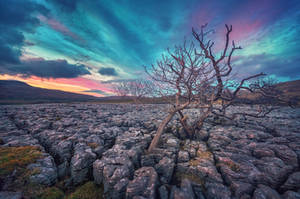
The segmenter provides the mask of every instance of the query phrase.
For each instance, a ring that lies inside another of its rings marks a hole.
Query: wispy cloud
[[[70,1],[54,0],[31,0],[26,1],[12,0],[8,1],[0,1],[0,72],[12,75],[20,74],[29,76],[31,75],[46,78],[55,78],[55,81],[62,81],[61,78],[69,79],[69,84],[91,85],[86,90],[99,90],[109,92],[103,88],[114,82],[125,79],[132,79],[146,75],[140,72],[143,65],[149,66],[169,47],[180,44],[184,37],[191,38],[191,28],[207,23],[217,32],[211,36],[216,42],[215,49],[224,47],[224,23],[233,25],[232,38],[244,48],[237,53],[235,59],[237,68],[242,68],[249,73],[260,70],[287,79],[297,79],[299,72],[297,68],[299,59],[300,43],[299,35],[300,31],[300,2],[296,0],[254,0],[248,1],[232,0],[220,1],[196,0],[184,1],[180,0],[150,1],[133,0],[129,3],[125,1],[112,1],[108,0],[98,1],[88,0],[84,1],[74,0]]]

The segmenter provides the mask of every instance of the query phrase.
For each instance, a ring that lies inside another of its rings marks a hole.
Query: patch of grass
[[[198,166],[201,161],[201,160],[205,159],[206,160],[213,160],[213,156],[211,152],[209,151],[202,151],[198,150],[197,152],[197,156],[196,158],[189,161],[189,164],[192,166]]]
[[[200,158],[197,158],[190,160],[189,163],[191,166],[195,166],[199,165],[200,161]]]
[[[197,153],[197,157],[201,158],[202,159],[212,159],[213,157],[212,153],[209,151],[202,151],[198,150]]]
[[[175,175],[175,179],[177,183],[178,181],[178,183],[182,181],[183,179],[187,179],[196,184],[204,185],[204,180],[197,176],[190,173],[188,173],[176,172]]]
[[[0,176],[1,180],[5,180],[7,176],[11,175],[16,170],[15,178],[13,182],[8,185],[9,190],[16,191],[22,191],[25,198],[40,199],[64,199],[64,194],[59,188],[55,187],[48,187],[30,182],[29,178],[33,175],[37,174],[41,172],[39,168],[29,169],[25,168],[30,164],[36,162],[36,160],[42,158],[42,153],[39,147],[35,146],[23,146],[19,147],[0,147]]]
[[[97,148],[99,145],[97,143],[93,142],[89,143],[86,144],[93,149]]]
[[[41,172],[40,168],[34,168],[30,170],[26,169],[23,176],[21,177],[29,178],[31,176],[38,174],[42,173]]]
[[[64,198],[64,194],[61,190],[56,187],[49,187],[48,189],[47,187],[39,197],[41,199],[62,199]]]
[[[46,186],[37,184],[35,183],[30,182],[30,181],[23,178],[24,179],[18,179],[13,183],[13,187],[12,190],[14,191],[19,190],[17,191],[22,191],[24,198],[37,199],[41,199],[41,196],[44,191],[46,188]]]
[[[67,186],[67,182],[70,181],[70,176],[65,176],[64,178],[59,180],[59,181],[56,182],[55,187],[56,187],[65,192],[67,191],[71,191],[68,189],[71,188]]]
[[[44,187],[36,184],[31,183],[29,179],[31,175],[40,173],[40,168],[35,168],[31,170],[25,168],[30,164],[36,162],[36,160],[42,158],[42,153],[39,147],[35,146],[23,146],[19,147],[0,147],[0,180],[4,180],[10,175],[14,172],[14,180],[6,185],[9,190],[16,191],[22,191],[25,196],[29,196],[29,198],[40,198],[35,196],[43,191]]]
[[[75,190],[76,191],[65,198],[66,199],[102,199],[103,197],[103,187],[98,187],[95,183],[90,181],[79,187]]]
[[[34,146],[23,146],[21,147],[0,147],[0,177],[4,177],[12,173],[15,169],[19,172],[24,173],[26,169],[26,166],[30,164],[35,162],[38,159],[42,157],[42,153],[38,147]]]

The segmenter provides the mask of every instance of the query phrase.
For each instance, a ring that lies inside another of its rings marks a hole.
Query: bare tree
[[[239,115],[255,117],[262,117],[271,111],[273,106],[269,106],[264,104],[255,111],[248,113],[238,112],[230,114],[226,113],[226,109],[234,104],[240,92],[245,91],[262,95],[269,98],[276,98],[275,94],[270,92],[271,85],[267,89],[267,82],[259,81],[251,82],[255,79],[265,76],[263,72],[240,79],[240,81],[233,77],[232,69],[232,57],[235,51],[243,48],[236,46],[234,41],[230,41],[230,35],[232,31],[232,26],[225,25],[226,29],[226,34],[225,45],[221,53],[217,53],[213,52],[214,41],[207,39],[212,30],[206,30],[206,25],[201,27],[199,33],[192,29],[193,36],[196,41],[197,46],[192,42],[186,42],[181,46],[175,46],[174,50],[167,49],[167,55],[162,55],[162,58],[154,65],[150,69],[146,71],[153,80],[162,86],[161,95],[168,96],[169,101],[172,105],[165,118],[158,127],[156,134],[152,141],[148,150],[150,152],[156,147],[165,128],[175,115],[178,114],[181,124],[185,131],[187,137],[193,138],[196,129],[201,129],[206,118],[212,114],[230,119],[233,119]],[[192,124],[188,123],[186,119],[187,115],[184,114],[183,110],[193,108],[198,109],[200,113]]]
[[[149,80],[138,79],[135,79],[131,80],[126,80],[118,82],[114,87],[115,92],[116,90],[117,95],[125,97],[125,96],[130,97],[132,97],[133,101],[137,104],[141,103],[141,99],[143,98],[152,96],[154,88],[153,87],[153,83]]]
[[[124,97],[128,95],[129,91],[128,92],[128,87],[126,81],[124,80],[125,81],[121,81],[117,83],[116,82],[113,86],[113,89],[116,94],[121,97]]]

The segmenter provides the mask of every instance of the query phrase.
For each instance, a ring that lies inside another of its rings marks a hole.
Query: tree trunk
[[[170,121],[172,119],[176,112],[171,112],[160,124],[156,133],[155,137],[153,138],[149,148],[148,147],[148,152],[151,153],[154,148],[156,148],[160,138],[165,128]]]
[[[194,129],[196,128],[201,129],[205,120],[209,115],[211,112],[211,108],[208,109],[208,110],[204,112],[204,113],[198,120],[195,124]]]
[[[186,132],[189,138],[192,139],[194,136],[194,130],[188,125],[186,121],[186,117],[183,115],[182,111],[178,111],[180,115],[181,119],[180,120],[181,124]]]

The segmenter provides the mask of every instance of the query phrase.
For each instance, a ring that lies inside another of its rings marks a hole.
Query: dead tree
[[[140,104],[142,99],[143,98],[152,96],[153,90],[153,85],[151,81],[149,80],[138,79],[134,79],[132,80],[126,80],[119,82],[115,85],[114,89],[117,94],[118,95],[124,97],[131,97],[136,104]]]
[[[206,31],[206,25],[201,27],[199,34],[193,28],[192,32],[193,36],[196,41],[197,46],[192,42],[188,44],[186,42],[181,46],[175,46],[174,50],[168,50],[166,55],[162,55],[162,59],[146,71],[153,80],[159,84],[163,85],[164,90],[160,91],[162,95],[168,96],[169,101],[172,105],[167,115],[158,128],[155,136],[152,141],[148,150],[150,152],[156,147],[161,136],[165,128],[176,113],[180,118],[180,122],[185,131],[187,136],[193,138],[196,129],[201,129],[206,118],[212,114],[223,117],[233,119],[238,115],[257,117],[263,117],[273,109],[266,106],[259,108],[252,113],[239,113],[227,114],[226,109],[234,104],[240,92],[245,91],[267,96],[266,83],[261,84],[251,83],[252,80],[266,75],[263,73],[255,74],[241,79],[233,78],[232,74],[233,69],[232,64],[232,57],[235,51],[243,48],[236,46],[234,41],[230,41],[230,35],[232,31],[232,26],[225,25],[226,29],[226,34],[225,45],[223,49],[220,53],[213,53],[214,41],[206,39],[212,31]],[[189,108],[199,109],[200,113],[193,123],[188,123],[186,119],[187,115],[184,114],[184,110]],[[271,94],[272,98],[275,95]]]
[[[168,96],[169,101],[172,105],[168,112],[167,116],[159,126],[156,134],[150,146],[149,151],[155,148],[166,126],[171,120],[176,113],[178,113],[180,117],[180,121],[186,132],[189,137],[193,136],[193,131],[187,123],[186,118],[182,111],[194,103],[203,101],[199,98],[204,97],[209,101],[213,99],[214,93],[202,88],[211,86],[210,85],[213,81],[214,76],[213,71],[209,64],[202,55],[197,53],[194,44],[185,42],[183,46],[175,46],[174,51],[168,50],[168,55],[163,55],[161,60],[156,63],[156,65],[152,65],[151,70],[147,72],[153,80],[162,86],[163,90],[160,91],[162,96]],[[200,91],[201,88],[202,95],[199,95]]]
[[[129,91],[128,92],[128,87],[126,81],[121,81],[113,85],[113,89],[116,94],[121,97],[124,97],[128,95]]]

